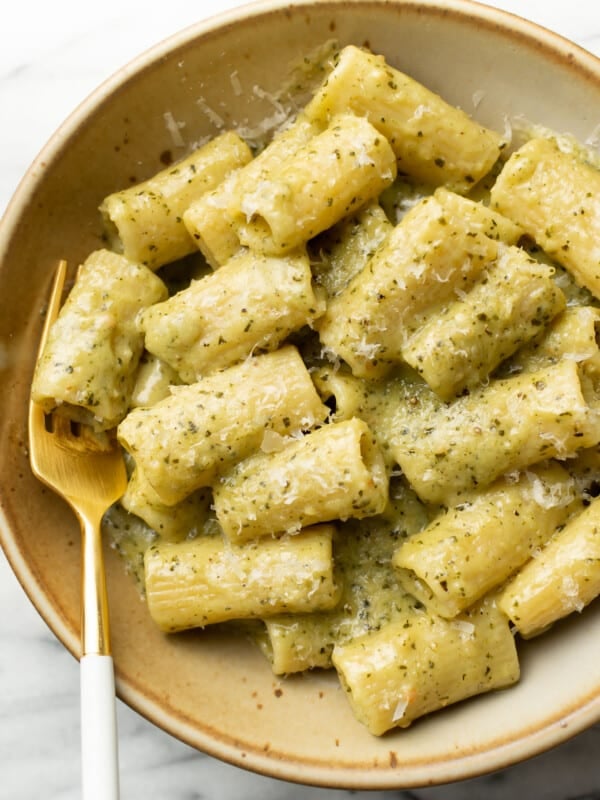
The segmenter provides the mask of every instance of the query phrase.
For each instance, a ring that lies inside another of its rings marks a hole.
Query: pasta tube
[[[422,499],[434,503],[452,503],[466,491],[487,485],[505,472],[526,467],[549,458],[565,458],[600,441],[600,427],[598,423],[599,399],[593,386],[580,371],[575,362],[566,360],[541,370],[494,381],[428,414],[399,421],[397,435],[391,443],[392,452],[407,478]]]
[[[190,204],[183,215],[184,224],[197,246],[214,270],[228,261],[241,247],[237,229],[239,224],[245,220],[246,214],[244,199],[247,192],[253,191],[273,174],[304,145],[312,139],[322,128],[300,114],[288,127],[278,132],[254,159],[228,176],[217,188]]]
[[[210,372],[227,367],[245,358],[252,352],[275,349],[290,333],[312,323],[324,310],[324,299],[318,298],[313,290],[310,265],[305,252],[279,257],[270,257],[242,251],[218,270],[196,281],[164,302],[149,307],[140,318],[140,327],[144,331],[146,348],[171,366],[185,382],[191,383]]]
[[[265,618],[264,624],[253,637],[261,650],[270,663],[273,673],[277,675],[288,675],[318,668],[323,669],[332,668],[331,655],[334,643],[334,633],[330,618],[335,619],[335,612],[324,611],[305,614],[293,614],[277,615]]]
[[[118,440],[132,456],[163,503],[173,505],[198,488],[210,485],[218,475],[259,448],[266,431],[287,435],[310,429],[327,418],[329,409],[320,401],[309,373],[296,348],[290,344],[273,352],[253,357],[240,364],[210,375],[193,384],[172,387],[170,396],[151,407],[133,409],[118,427]]]
[[[528,257],[525,252],[515,247],[500,246],[498,259],[489,266],[466,294],[450,303],[443,311],[426,322],[409,341],[403,352],[405,360],[421,374],[433,390],[445,401],[481,384],[498,365],[547,326],[552,319],[565,308],[566,298],[553,279],[553,269]]]
[[[407,727],[417,718],[472,696],[514,684],[519,679],[519,666],[514,639],[506,619],[492,600],[486,600],[453,620],[447,620],[416,610],[405,619],[393,622],[378,631],[335,646],[332,659],[355,716],[373,735],[380,735],[395,727]]]
[[[512,371],[526,371],[531,372],[557,363],[564,358],[579,364],[588,372],[596,375],[600,373],[600,349],[598,343],[600,331],[600,309],[592,306],[569,306],[543,331],[527,344],[522,347],[508,362],[508,369]]]
[[[100,208],[108,230],[114,233],[115,243],[129,259],[140,262],[155,270],[167,263],[183,257],[196,249],[194,242],[183,223],[182,216],[186,208],[198,197],[217,186],[231,172],[251,160],[252,156],[249,146],[235,133],[230,130],[211,140],[180,162],[163,170],[142,183],[112,194],[105,198]]]
[[[331,526],[316,526],[296,536],[277,539],[268,538],[239,547],[228,544],[219,535],[205,536],[178,543],[158,543],[150,546],[145,557],[145,582],[148,607],[153,620],[165,633],[237,619],[260,618],[283,613],[302,613],[332,608],[339,600],[339,589],[333,576],[332,542],[333,530]]]
[[[218,520],[228,538],[237,543],[259,536],[296,532],[302,527],[336,519],[361,518],[380,513],[386,505],[388,481],[382,456],[366,423],[357,418],[343,422],[327,424],[300,438],[285,442],[279,451],[265,453],[261,451],[240,462],[214,485],[214,506]]]
[[[393,227],[382,207],[375,200],[368,203],[354,214],[341,220],[316,239],[311,245],[311,250],[314,254],[311,259],[316,281],[325,288],[328,296],[339,294],[356,274],[358,274],[385,239]]]
[[[596,199],[600,193],[600,172],[575,155],[562,152],[554,141],[543,138],[533,138],[516,151],[505,164],[491,191],[491,206],[510,218],[516,220],[531,235],[541,248],[572,274],[576,281],[600,298],[600,207]]]
[[[371,386],[367,381],[356,377],[345,367],[335,365],[331,367],[320,367],[312,373],[313,381],[320,395],[326,403],[332,407],[332,420],[337,422],[350,419],[356,416],[364,419],[363,408],[371,394]]]
[[[323,132],[318,134],[253,187],[245,192],[238,204],[245,217],[236,230],[242,244],[260,252],[280,254],[296,248],[378,196],[385,187],[392,183],[396,175],[396,162],[388,141],[364,118],[348,114],[339,114]]]
[[[201,532],[208,520],[215,517],[210,512],[212,497],[210,490],[205,488],[193,492],[177,504],[168,506],[162,502],[160,498],[144,478],[140,468],[135,468],[130,478],[125,492],[120,501],[121,506],[130,513],[140,518],[162,539],[169,541],[178,541]]]
[[[549,541],[539,554],[528,562],[505,588],[499,599],[500,608],[505,612],[521,635],[527,638],[540,633],[558,620],[574,612],[579,612],[600,594],[600,498],[595,498],[588,507],[575,517]]]
[[[136,370],[143,350],[143,336],[136,327],[136,319],[139,312],[150,305],[165,298],[168,291],[162,281],[145,267],[107,250],[99,250],[91,253],[79,268],[78,276],[51,330],[47,344],[36,366],[32,387],[32,399],[43,407],[48,413],[54,410],[70,418],[90,425],[98,431],[114,428],[127,413],[135,381]]]
[[[320,122],[326,122],[341,111],[350,111],[369,120],[390,142],[397,158],[399,171],[430,185],[445,185],[464,194],[488,172],[499,157],[502,143],[500,135],[480,125],[468,117],[464,111],[450,105],[432,91],[388,64],[382,56],[374,54],[350,44],[341,50],[331,71],[306,107],[305,112],[308,117]]]
[[[316,325],[323,345],[348,363],[355,375],[371,378],[382,377],[395,362],[403,361],[402,348],[427,317],[436,312],[459,292],[467,290],[490,262],[497,257],[498,243],[474,227],[469,227],[461,216],[453,215],[436,196],[424,199],[410,210],[396,226],[360,273],[356,275],[344,290],[330,301],[326,312]]]
[[[235,227],[233,216],[227,212],[227,200],[240,178],[243,170],[237,170],[226,177],[220,185],[214,190],[206,193],[188,207],[183,214],[183,222],[195,245],[205,258],[212,269],[217,269],[224,264],[240,250],[241,246]]]
[[[403,587],[424,603],[430,611],[446,618],[453,618],[512,575],[549,539],[572,511],[576,496],[574,481],[562,467],[552,463],[547,466],[533,468],[517,477],[504,478],[462,500],[460,504],[449,508],[437,517],[424,529],[401,544],[394,554],[393,563],[398,570],[398,578]]]
[[[462,218],[470,230],[478,231],[493,239],[503,242],[508,245],[517,245],[525,233],[524,229],[516,222],[501,214],[483,203],[460,195],[443,187],[439,187],[434,191],[434,196],[447,212],[453,216]]]

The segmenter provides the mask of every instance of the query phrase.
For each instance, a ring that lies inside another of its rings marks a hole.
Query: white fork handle
[[[119,792],[115,687],[113,661],[110,655],[87,654],[81,657],[80,664],[81,698],[82,796],[83,800],[118,800]]]

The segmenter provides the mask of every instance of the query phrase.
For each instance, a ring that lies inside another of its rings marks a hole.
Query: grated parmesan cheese
[[[174,146],[179,147],[185,147],[185,141],[181,133],[181,129],[186,126],[184,122],[177,122],[170,111],[166,111],[163,115],[167,129],[172,138]]]
[[[286,442],[290,441],[291,437],[285,437],[275,431],[267,428],[264,432],[263,439],[260,448],[263,452],[267,453],[280,452],[285,446]]]
[[[467,620],[462,620],[456,619],[451,622],[451,626],[455,629],[458,630],[462,638],[469,639],[474,638],[475,629],[475,625]]]
[[[243,89],[239,78],[238,71],[236,70],[230,74],[230,81],[235,95],[239,96],[243,94]]]
[[[473,93],[472,98],[473,106],[476,110],[478,108],[485,96],[485,92],[482,90],[478,90]]]
[[[225,122],[223,118],[207,103],[204,97],[200,97],[196,99],[196,103],[203,112],[208,118],[216,127],[220,129],[225,126]]]
[[[392,716],[392,720],[394,723],[400,721],[404,717],[406,710],[408,706],[408,700],[405,696],[401,696],[398,701]]]

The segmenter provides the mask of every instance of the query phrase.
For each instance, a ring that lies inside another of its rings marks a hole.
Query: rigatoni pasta
[[[338,602],[340,588],[335,584],[332,551],[333,529],[329,526],[316,526],[292,537],[254,541],[241,546],[232,546],[219,535],[209,535],[178,543],[157,543],[150,546],[145,555],[145,577],[146,595],[150,613],[161,629],[170,632],[236,619],[261,618],[283,613],[303,613],[331,608]]]
[[[104,249],[92,252],[80,266],[77,280],[52,328],[45,351],[37,363],[32,386],[32,398],[48,412],[55,409],[71,418],[90,425],[97,430],[113,429],[126,416],[134,386],[137,366],[144,347],[143,337],[136,325],[136,317],[141,310],[166,297],[167,290],[162,281],[144,266],[112,252]]]
[[[587,507],[552,537],[535,557],[531,559],[504,589],[499,599],[499,606],[505,612],[521,635],[528,637],[541,633],[555,622],[574,612],[580,612],[600,594],[600,499],[596,498]]]
[[[329,296],[339,294],[356,274],[358,274],[389,234],[393,225],[386,213],[378,201],[374,200],[364,205],[354,214],[345,217],[310,242],[312,268],[317,282],[324,287]]]
[[[188,287],[161,303],[154,304],[141,315],[139,325],[144,334],[147,350],[167,363],[185,382],[191,382],[209,373],[241,361],[253,353],[276,349],[291,333],[311,324],[324,310],[324,300],[315,294],[309,261],[305,251],[278,257],[264,256],[243,250],[218,270],[191,283]]]
[[[277,133],[265,148],[251,161],[233,173],[217,187],[189,205],[183,215],[184,224],[210,265],[215,269],[227,262],[241,247],[238,227],[251,216],[245,202],[246,192],[255,190],[285,163],[292,158],[299,149],[310,141],[323,128],[300,114],[293,122]]]
[[[126,490],[120,501],[122,508],[143,520],[161,540],[176,541],[184,539],[201,532],[211,517],[210,507],[212,502],[210,491],[205,488],[199,489],[187,495],[183,500],[173,505],[166,505],[144,478],[141,468],[137,465],[130,476]]]
[[[317,324],[321,342],[331,352],[345,361],[357,376],[372,378],[381,377],[395,364],[403,361],[403,347],[424,320],[460,291],[467,291],[483,270],[497,255],[498,243],[479,231],[468,227],[462,218],[450,215],[436,196],[429,196],[420,202],[394,228],[360,273],[328,304],[326,312]]]
[[[452,618],[468,608],[491,590],[501,585],[531,558],[540,547],[545,544],[573,511],[578,502],[573,480],[567,471],[557,464],[548,464],[496,481],[487,487],[462,498],[460,503],[442,512],[423,529],[401,544],[391,560],[398,571],[398,578],[404,589],[442,617]]]
[[[242,244],[264,253],[275,254],[289,252],[379,195],[396,178],[396,161],[389,142],[364,118],[349,114],[341,114],[332,119],[326,129],[315,136],[255,186],[248,190],[239,204],[246,217],[238,226],[238,235]]]
[[[250,632],[278,675],[315,669],[336,669],[355,715],[375,736],[481,692],[509,686],[519,679],[518,639],[538,634],[566,614],[581,611],[599,594],[600,378],[597,218],[595,203],[600,173],[578,154],[567,155],[538,128],[518,150],[371,51],[349,45],[318,66],[324,77],[302,109],[294,109],[278,129],[258,139],[244,128],[226,131],[148,181],[108,196],[102,205],[110,247],[87,258],[37,369],[32,394],[43,406],[117,435],[130,473],[127,491],[105,520],[115,546],[136,574],[152,618],[164,633],[217,624]]]
[[[362,518],[381,513],[385,507],[388,493],[388,481],[383,458],[370,430],[364,420],[355,419],[326,425],[298,438],[282,442],[281,447],[273,452],[257,453],[238,463],[231,471],[221,475],[219,482],[213,484],[216,516],[227,537],[234,543],[268,535],[297,532],[303,527],[336,519]]]
[[[549,365],[556,364],[563,360],[572,361],[580,365],[585,372],[598,374],[600,369],[600,350],[598,344],[598,336],[600,329],[600,308],[589,305],[578,305],[568,307],[552,321],[547,330],[543,330],[526,345],[521,347],[513,358],[509,359],[505,369],[509,371],[525,371],[532,372]]]
[[[535,137],[518,149],[506,163],[491,190],[491,206],[519,223],[550,256],[572,273],[576,281],[591,291],[596,297],[600,297],[600,211],[597,200],[600,189],[600,172],[575,154],[562,152],[556,143],[544,138]]]
[[[495,602],[490,598],[454,620],[446,620],[415,609],[405,620],[392,622],[375,633],[362,636],[334,648],[332,659],[355,715],[374,735],[380,735],[395,727],[407,727],[417,718],[473,695],[509,686],[518,680],[520,671],[514,639],[507,620],[499,611]]]
[[[574,361],[566,360],[543,369],[493,381],[476,390],[401,428],[399,440],[392,443],[394,455],[406,476],[422,499],[432,503],[448,503],[456,500],[467,491],[488,485],[502,474],[527,467],[550,458],[566,458],[600,441],[599,400],[597,389],[578,368]]]
[[[184,225],[182,215],[191,202],[217,186],[227,175],[250,161],[253,156],[249,147],[234,131],[227,131],[204,145],[180,162],[161,171],[144,182],[112,194],[105,198],[100,209],[105,221],[107,229],[115,237],[115,244],[128,259],[141,262],[153,270],[195,251],[195,242]]]
[[[446,211],[454,217],[459,217],[463,219],[469,230],[477,231],[491,238],[509,245],[518,245],[525,234],[523,227],[513,220],[474,198],[466,197],[450,190],[443,186],[438,188],[432,193]]]
[[[433,390],[445,400],[449,400],[465,391],[481,385],[500,364],[547,326],[566,307],[566,297],[552,279],[553,269],[529,257],[517,247],[500,246],[497,259],[488,266],[470,290],[449,303],[447,307],[427,321],[409,340],[403,351],[404,360],[419,372]]]

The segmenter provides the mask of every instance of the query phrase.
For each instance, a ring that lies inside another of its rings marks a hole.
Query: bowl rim
[[[366,6],[402,6],[472,20],[491,27],[507,36],[517,36],[524,44],[566,64],[595,83],[600,83],[600,58],[562,35],[512,12],[470,0],[309,0],[254,0],[190,24],[149,47],[112,73],[79,103],[57,128],[33,160],[18,184],[0,221],[0,266],[21,211],[35,192],[40,175],[55,161],[80,124],[103,103],[115,89],[171,52],[204,35],[240,21],[288,9],[347,5]],[[118,697],[159,728],[197,749],[226,763],[267,776],[295,783],[342,789],[398,789],[437,785],[474,777],[513,765],[558,745],[600,721],[600,694],[593,694],[561,716],[560,722],[527,732],[523,737],[506,742],[492,749],[448,758],[432,764],[404,767],[397,765],[395,771],[369,770],[359,772],[351,768],[314,766],[298,761],[279,761],[259,752],[244,753],[234,744],[215,738],[166,712],[159,703],[120,677],[117,669],[116,682]],[[78,659],[79,641],[49,597],[11,532],[7,518],[0,502],[0,544],[13,571],[27,596],[58,640]],[[0,501],[4,491],[0,485]]]

